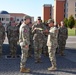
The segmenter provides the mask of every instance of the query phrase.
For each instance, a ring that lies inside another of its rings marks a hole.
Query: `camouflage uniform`
[[[67,37],[68,39],[68,31],[66,27],[64,26],[59,28],[58,37],[58,44],[59,48],[59,52],[62,56],[64,53],[65,48]]]
[[[30,33],[30,44],[28,53],[28,57],[32,57],[32,53],[33,47],[33,39],[32,28],[32,24],[29,25]]]
[[[19,36],[19,40],[21,48],[22,56],[21,54],[21,59],[20,68],[24,68],[25,67],[26,59],[27,61],[29,47],[27,48],[24,47],[27,45],[29,46],[30,44],[30,31],[29,26],[23,23],[20,27],[20,31],[19,34],[20,32]]]
[[[2,46],[5,39],[5,30],[4,26],[0,25],[0,55],[2,55]]]
[[[44,25],[42,23],[40,24],[36,24],[38,23],[34,24],[32,28],[32,32],[34,36],[33,37],[34,46],[34,50],[35,58],[36,60],[41,59],[42,50],[43,44],[45,37],[43,33],[44,29]],[[36,29],[36,30],[35,31],[35,29]]]
[[[16,26],[9,26],[7,31],[8,33],[8,37],[10,48],[10,52],[11,50],[10,54],[13,56],[17,55],[16,54],[17,48],[18,36],[18,27]]]
[[[48,50],[49,56],[52,66],[53,67],[48,68],[48,70],[56,70],[57,69],[56,60],[55,54],[58,43],[57,42],[57,37],[58,31],[56,27],[54,27],[54,21],[51,19],[49,19],[48,22],[48,24],[50,28],[47,41]]]
[[[55,27],[51,27],[49,31],[49,33],[47,43],[49,56],[50,60],[52,64],[52,66],[56,67],[56,61],[55,54],[57,46],[57,31],[56,33],[57,29]]]
[[[43,44],[43,54],[46,56],[48,56],[48,48],[46,44],[47,44],[47,40],[48,34],[46,31],[44,34],[45,38]],[[49,32],[49,28],[45,23],[45,27],[48,32]]]

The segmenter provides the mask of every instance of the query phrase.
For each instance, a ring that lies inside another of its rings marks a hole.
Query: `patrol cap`
[[[23,20],[30,19],[32,18],[29,16],[25,16],[24,15]]]
[[[49,19],[47,23],[48,23],[48,24],[52,22],[53,24],[54,22],[54,20],[53,19]]]
[[[38,15],[37,20],[41,20],[41,17],[39,16]]]

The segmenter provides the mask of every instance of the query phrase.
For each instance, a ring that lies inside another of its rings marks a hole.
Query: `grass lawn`
[[[75,28],[71,29],[68,28],[68,35],[71,36],[75,36]]]

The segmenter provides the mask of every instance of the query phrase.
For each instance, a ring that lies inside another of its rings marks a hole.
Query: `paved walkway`
[[[66,55],[65,57],[62,57],[58,55],[56,55],[57,60],[57,64],[58,70],[54,72],[53,71],[51,72],[46,69],[50,66],[51,66],[50,62],[48,57],[46,57],[43,55],[42,54],[42,59],[43,63],[39,64],[35,64],[34,62],[34,58],[32,57],[33,58],[28,58],[27,62],[26,65],[27,63],[26,67],[30,67],[31,69],[31,73],[21,73],[19,72],[19,68],[20,58],[10,59],[6,59],[4,55],[1,59],[0,57],[0,75],[76,75],[76,37],[69,37],[68,41],[67,39],[67,43],[66,47],[67,47],[65,51]]]

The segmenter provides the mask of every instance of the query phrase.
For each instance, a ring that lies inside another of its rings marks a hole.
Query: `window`
[[[6,18],[6,21],[9,21],[9,18]]]
[[[75,13],[75,17],[76,19],[76,15]]]
[[[23,21],[23,20],[24,19],[20,20]]]
[[[1,22],[1,17],[0,20]]]
[[[67,7],[66,12],[68,12],[68,8]]]
[[[68,4],[67,2],[67,6],[68,8]]]
[[[76,9],[75,7],[75,11],[76,13]]]
[[[75,3],[75,8],[76,6],[76,1]]]
[[[19,19],[16,20],[19,21]]]

